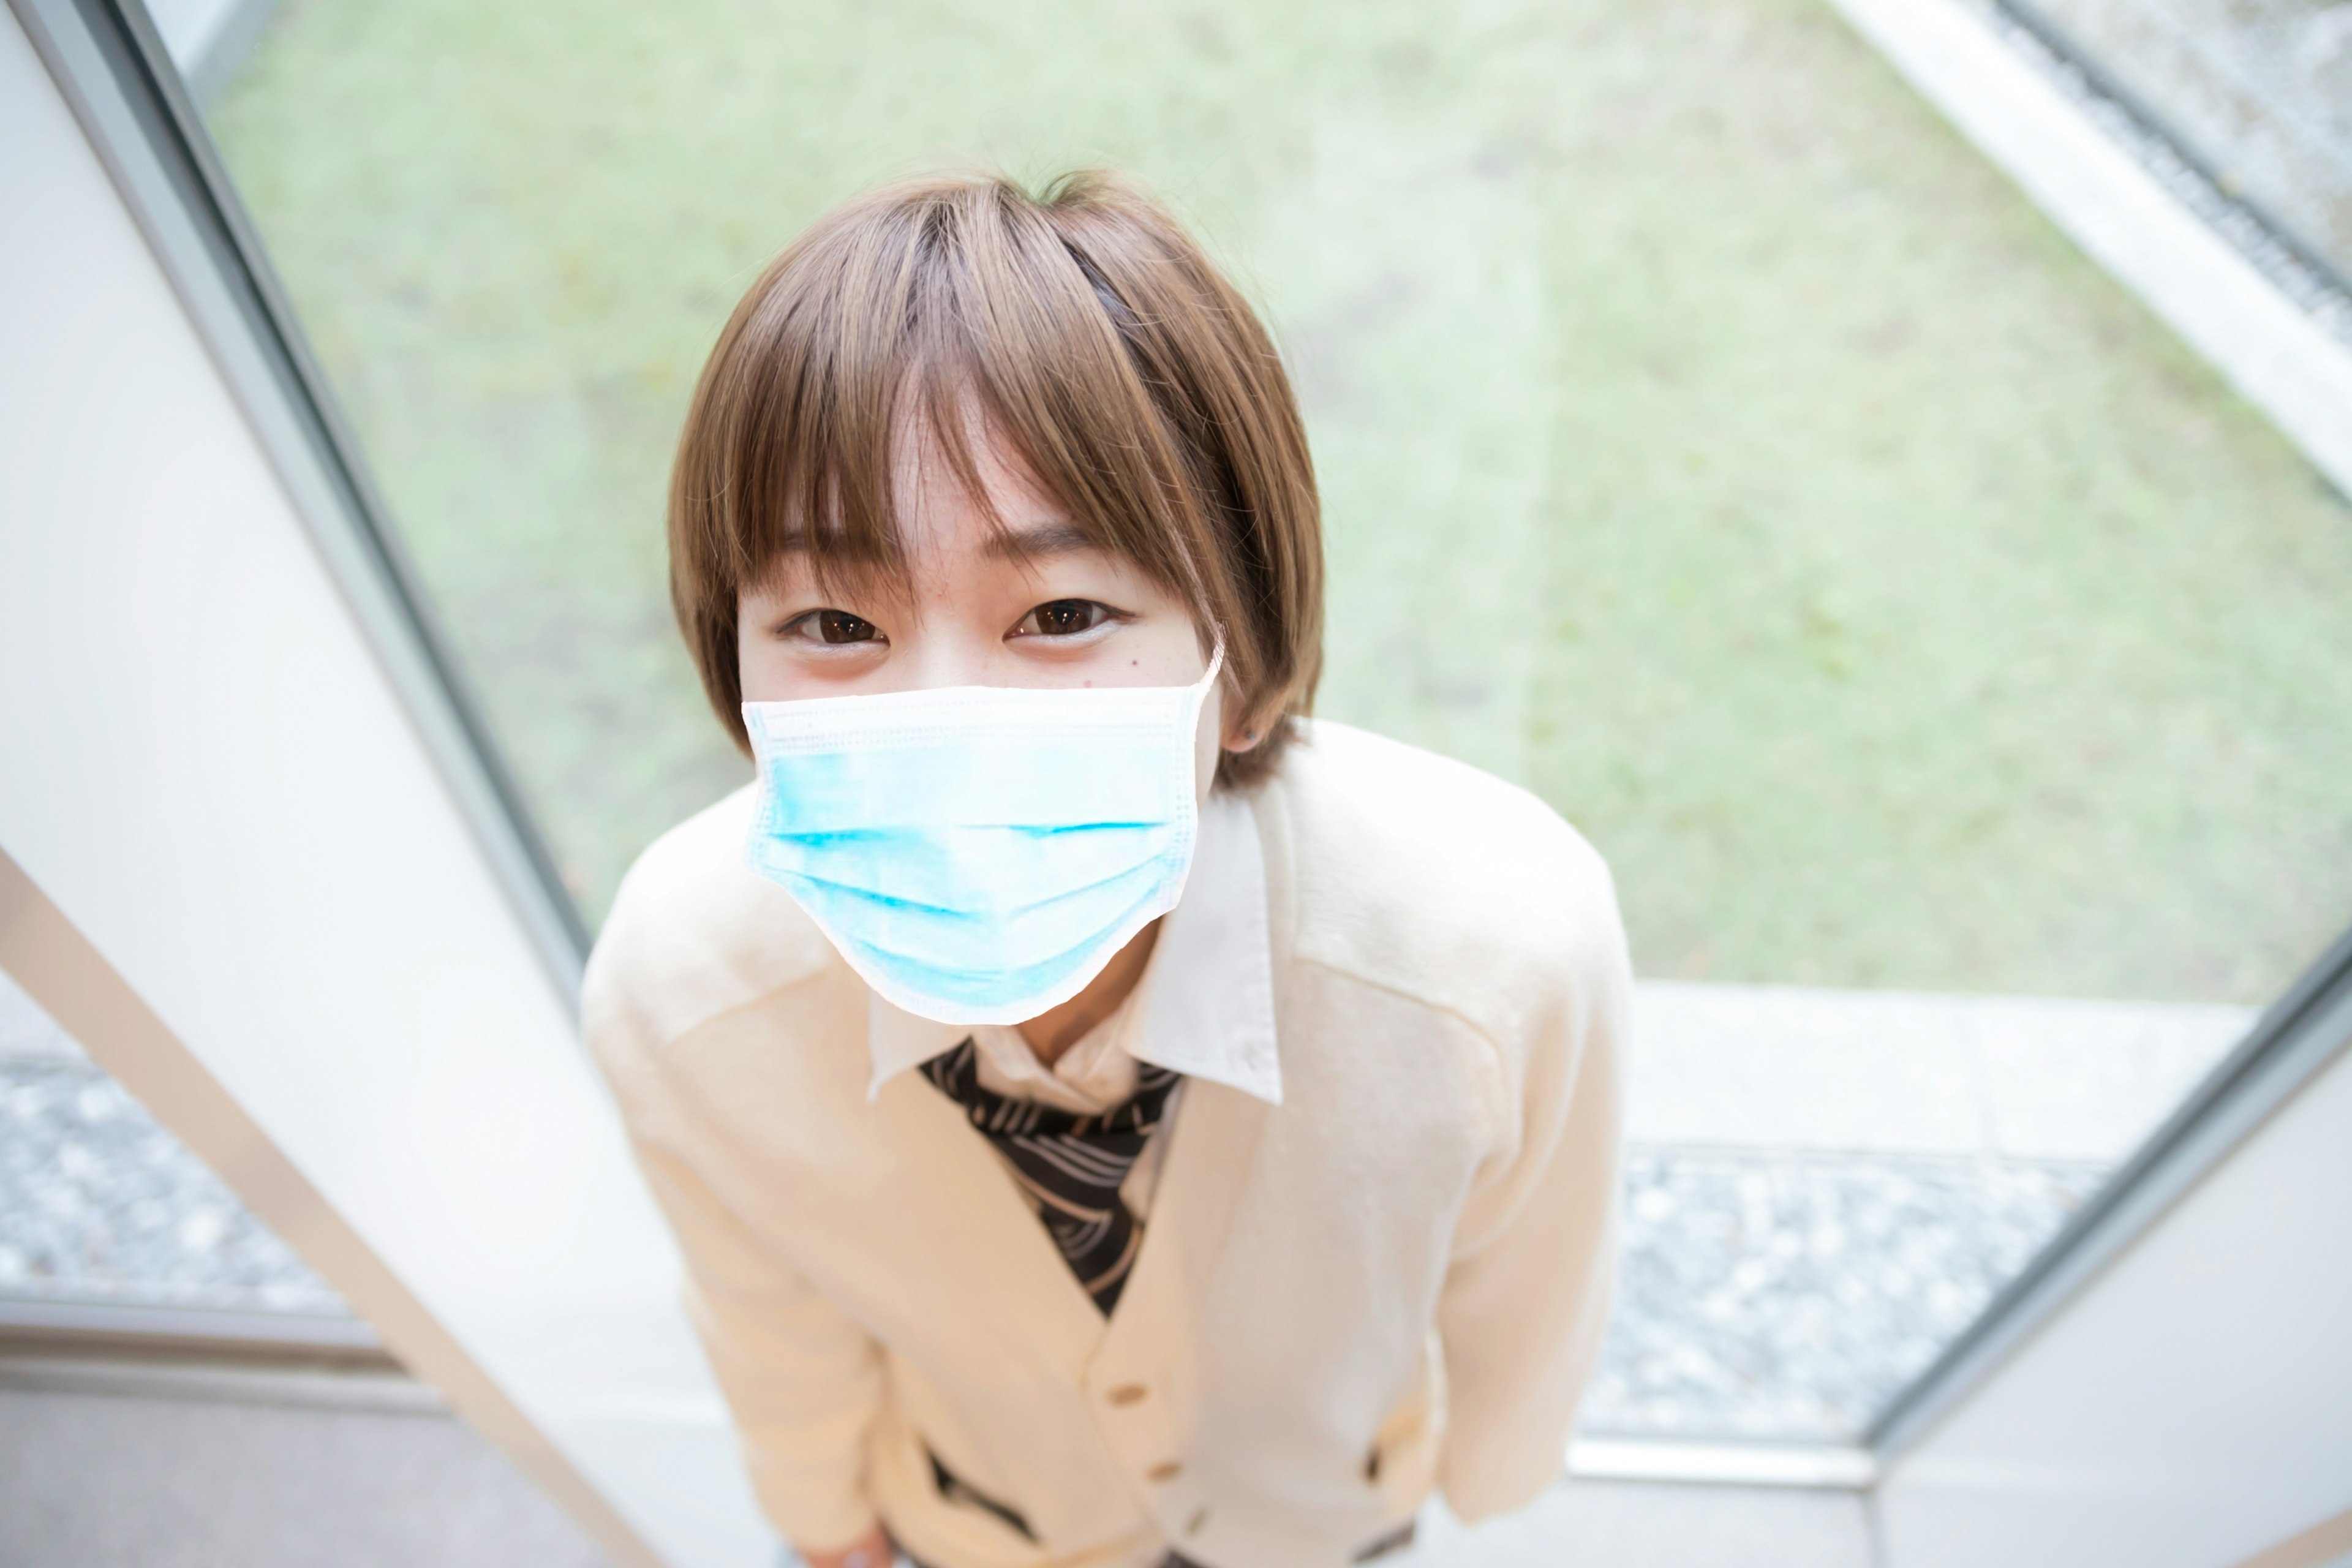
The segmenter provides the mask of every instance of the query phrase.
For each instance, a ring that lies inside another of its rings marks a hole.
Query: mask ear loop
[[[1224,645],[1221,636],[1213,647],[1213,655],[1205,672],[1186,689],[1185,728],[1188,734],[1196,734],[1208,696],[1221,674],[1224,660]]]
[[[1221,633],[1213,645],[1213,655],[1205,672],[1188,689],[1187,719],[1187,731],[1196,732],[1210,692],[1213,690],[1224,664],[1224,643]]]
[[[1190,689],[1186,709],[1185,733],[1196,743],[1208,697],[1221,675],[1224,662],[1224,641],[1220,632],[1213,646],[1212,658],[1204,673]],[[1223,748],[1221,733],[1216,739],[1221,762]],[[1212,785],[1218,768],[1213,764]]]

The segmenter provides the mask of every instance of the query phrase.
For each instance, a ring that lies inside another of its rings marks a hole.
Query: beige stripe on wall
[[[2348,1509],[2242,1562],[2236,1568],[2320,1568],[2352,1552],[2352,1509]]]

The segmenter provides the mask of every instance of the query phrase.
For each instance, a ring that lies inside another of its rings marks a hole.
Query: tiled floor
[[[29,1568],[602,1568],[604,1555],[478,1436],[449,1416],[238,1401],[36,1391],[8,1386],[0,1372],[0,1563]]]
[[[478,1436],[446,1415],[320,1405],[279,1402],[259,1379],[248,1398],[96,1393],[0,1361],[0,1563],[29,1568],[600,1568],[606,1558]],[[1435,1507],[1425,1516],[1422,1543],[1394,1562],[1404,1568],[1867,1568],[1870,1552],[1864,1501],[1854,1493],[1581,1480],[1565,1482],[1527,1510],[1469,1529]]]
[[[1519,1514],[1465,1529],[1433,1509],[1425,1522],[1423,1542],[1399,1568],[1867,1568],[1873,1560],[1865,1501],[1859,1494],[1832,1491],[1580,1480],[1567,1482]]]

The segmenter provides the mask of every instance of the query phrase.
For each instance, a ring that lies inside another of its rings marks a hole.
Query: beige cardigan
[[[1609,1301],[1630,970],[1608,871],[1586,842],[1535,797],[1461,764],[1335,724],[1317,722],[1251,798],[1266,858],[1283,1105],[1198,1079],[1183,1094],[1135,1273],[1108,1324],[1082,1291],[989,1145],[919,1074],[900,1074],[867,1103],[866,991],[783,892],[742,868],[750,793],[734,795],[662,837],[625,879],[588,969],[584,1026],[689,1267],[688,1302],[732,1409],[754,1486],[780,1531],[812,1548],[845,1544],[879,1515],[908,1552],[947,1568],[1140,1568],[1172,1546],[1214,1568],[1337,1568],[1439,1488],[1465,1519],[1522,1505],[1559,1477],[1575,1405],[1598,1347]],[[926,1446],[963,1482],[1024,1515],[1036,1539],[935,1489]]]

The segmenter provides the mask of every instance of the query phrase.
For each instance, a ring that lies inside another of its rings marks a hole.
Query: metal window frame
[[[1862,1438],[1884,1471],[1888,1462],[1925,1436],[2207,1176],[2352,1044],[2352,931],[2347,931],[2266,1011],[2244,1038],[1945,1350],[1883,1407]]]
[[[152,247],[369,642],[567,1006],[574,1009],[590,937],[528,802],[390,519],[390,513],[247,212],[157,30],[139,0],[7,0]]]
[[[512,772],[389,519],[388,510],[209,135],[152,22],[135,0],[8,0],[147,237],[280,477],[466,818],[534,941],[552,984],[574,1005],[589,937]],[[2352,1041],[2352,931],[2267,1010],[2252,1032],[1939,1357],[1888,1402],[1861,1439],[1877,1468],[1918,1439]],[[1996,2],[2021,22],[2032,14],[2013,0]],[[172,1341],[188,1325],[147,1324]],[[95,1319],[44,1328],[98,1329]],[[251,1343],[257,1324],[226,1337]],[[366,1355],[363,1341],[337,1347]]]
[[[354,1317],[144,1303],[0,1297],[0,1363],[26,1355],[93,1352],[206,1355],[238,1361],[299,1361],[395,1371],[399,1365],[371,1325]]]

